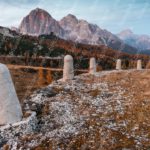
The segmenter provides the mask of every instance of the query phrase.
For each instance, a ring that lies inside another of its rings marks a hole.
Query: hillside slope
[[[128,149],[130,150],[135,149],[148,149],[150,145],[150,134],[149,130],[150,118],[149,114],[150,112],[150,103],[149,99],[150,93],[149,91],[150,85],[146,83],[150,81],[150,71],[146,70],[137,71],[135,70],[131,70],[127,71],[120,71],[100,72],[93,76],[93,75],[84,74],[77,77],[71,82],[64,83],[60,81],[54,82],[51,85],[36,92],[22,104],[25,115],[28,110],[36,111],[38,122],[36,125],[36,130],[31,132],[28,134],[22,133],[22,130],[15,129],[7,135],[7,140],[3,138],[4,143],[0,143],[1,147],[5,142],[5,147],[28,149],[76,149],[95,149],[93,150],[101,149],[105,150]]]

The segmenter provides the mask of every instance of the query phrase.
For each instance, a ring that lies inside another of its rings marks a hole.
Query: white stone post
[[[89,73],[92,74],[96,73],[96,61],[94,57],[92,57],[91,59],[90,57],[90,62]]]
[[[142,62],[143,61],[139,60],[137,62],[137,70],[141,70],[142,68]]]
[[[64,57],[64,61],[63,76],[63,81],[72,80],[74,77],[74,70],[73,61],[73,57],[71,55],[67,55]]]
[[[121,70],[122,69],[121,64],[121,59],[117,59],[116,66],[116,70]]]
[[[10,73],[6,65],[0,64],[0,125],[3,125],[13,123],[20,121],[21,121],[22,117],[22,112],[20,104],[12,81]]]

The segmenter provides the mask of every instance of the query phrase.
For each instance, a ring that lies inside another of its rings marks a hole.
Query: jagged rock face
[[[106,30],[101,29],[101,28],[94,24],[91,24],[84,20],[79,20],[73,15],[69,14],[69,15],[63,18],[59,23],[62,28],[66,31],[65,38],[66,39],[81,43],[95,45],[105,45],[114,49],[115,49],[123,51],[128,51],[132,53],[133,50],[134,54],[136,51],[137,50],[132,47],[127,45],[115,35],[110,32]]]
[[[70,14],[69,15],[63,18],[59,23],[61,26],[62,27],[67,31],[69,31],[69,32],[77,25],[79,21],[78,20],[74,15]]]
[[[101,28],[94,24],[91,24],[84,20],[80,20],[75,17],[75,16],[70,14],[63,18],[58,22],[49,15],[49,13],[44,10],[38,8],[30,12],[30,14],[25,17],[21,23],[19,29],[21,33],[26,34],[37,36],[43,34],[49,34],[52,32],[57,36],[61,38],[75,42],[86,44],[95,45],[104,45],[114,49],[119,50],[125,52],[133,53],[137,53],[136,49],[126,44],[115,35],[110,32],[106,30],[101,29]]]
[[[52,32],[56,35],[61,37],[63,34],[63,30],[55,19],[53,19],[49,13],[44,10],[38,8],[34,10],[33,10],[23,19],[19,28],[20,32],[24,34],[34,35],[36,36],[44,34],[50,34]]]
[[[94,45],[101,44],[105,44],[106,46],[105,40],[102,38],[101,40],[99,33],[100,35],[100,31],[102,34],[102,30],[97,26],[92,24],[89,24],[87,21],[83,20],[79,20],[74,16],[70,14],[69,15],[63,18],[59,23],[62,28],[67,32],[66,39],[67,39],[77,42],[87,44],[96,44]]]

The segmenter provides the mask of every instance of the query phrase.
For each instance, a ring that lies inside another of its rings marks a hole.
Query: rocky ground
[[[24,99],[30,95],[34,93],[33,92],[41,88],[49,85],[52,81],[57,80],[61,78],[63,73],[62,69],[51,68],[37,67],[29,66],[17,65],[13,65],[7,64],[8,69],[9,68],[13,81],[18,97],[21,103],[25,100]],[[87,70],[75,70],[75,75],[87,72]]]
[[[85,74],[75,77],[72,81],[64,83],[60,81],[53,82],[52,84],[47,87],[37,91],[22,103],[22,107],[24,112],[24,117],[28,115],[27,111],[31,110],[37,112],[37,125],[35,130],[29,134],[17,134],[12,138],[3,139],[0,145],[4,149],[15,149],[50,150],[61,150],[65,149],[72,150],[133,150],[144,150],[150,149],[150,90],[150,70],[142,70],[140,71],[132,70],[126,71],[111,71],[101,72],[94,75]]]

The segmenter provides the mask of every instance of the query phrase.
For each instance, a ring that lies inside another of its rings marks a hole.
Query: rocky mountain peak
[[[71,29],[74,28],[78,23],[78,19],[76,18],[77,17],[71,14],[68,14],[68,15],[62,18],[59,23],[61,27],[67,31],[73,30]]]
[[[38,15],[42,15],[51,17],[51,16],[46,10],[39,8],[35,8],[37,9],[32,10],[29,15],[35,15],[33,14]]]
[[[130,35],[134,34],[132,30],[130,29],[126,29],[122,31],[119,33],[119,35],[124,36]]]
[[[146,35],[138,35],[133,33],[132,31],[128,29],[129,30],[125,30],[119,33],[117,36],[121,39],[127,44],[132,46],[136,48],[140,51],[144,51],[150,49],[150,36]]]
[[[19,31],[24,34],[27,34],[36,36],[44,34],[49,34],[52,32],[57,36],[64,39],[79,43],[94,45],[105,45],[114,49],[120,50],[123,51],[136,51],[135,49],[127,45],[115,35],[110,32],[106,30],[102,30],[99,26],[90,23],[85,20],[79,19],[75,16],[71,14],[69,14],[61,19],[59,22],[54,19],[48,12],[42,9],[38,8],[37,8],[33,10],[23,19],[19,28]]]
[[[53,32],[58,36],[62,36],[63,32],[63,31],[58,22],[53,18],[52,17],[48,12],[42,9],[38,8],[37,8],[33,10],[25,17],[24,18],[21,23],[19,29],[21,33],[26,34],[37,36],[43,34],[51,34],[49,33]]]
[[[66,18],[74,20],[78,20],[76,16],[72,14],[68,14],[65,18]]]

